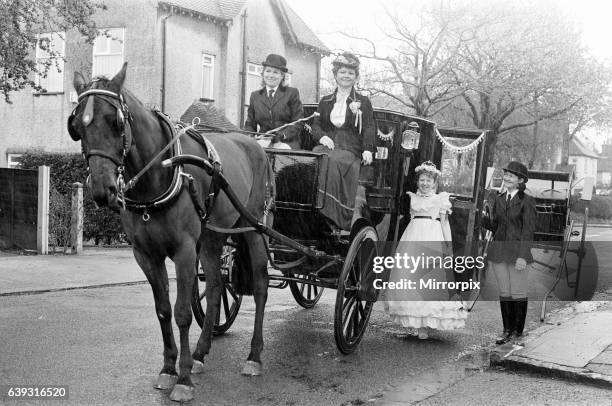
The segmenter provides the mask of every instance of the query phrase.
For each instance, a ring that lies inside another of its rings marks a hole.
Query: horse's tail
[[[236,241],[236,250],[234,255],[235,265],[236,267],[233,280],[234,288],[237,294],[244,295],[253,295],[253,272],[251,268],[251,260],[247,240],[241,235],[238,234],[231,237]]]
[[[233,281],[234,288],[238,294],[245,295],[253,295],[254,277],[252,266],[251,255],[266,255],[265,251],[252,253],[250,251],[248,240],[242,235],[238,234],[231,237],[236,241],[235,261],[236,265]],[[263,223],[270,227],[272,227],[275,198],[276,194],[275,177],[273,169],[268,159],[264,162],[266,164],[264,177],[265,181],[263,184],[264,190],[263,213],[257,216]],[[263,238],[267,241],[268,237],[264,235]]]

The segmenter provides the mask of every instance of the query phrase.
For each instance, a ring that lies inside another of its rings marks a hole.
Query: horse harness
[[[78,98],[79,102],[68,118],[68,133],[75,142],[82,139],[71,123],[76,117],[76,111],[82,103],[86,103],[82,118],[82,124],[86,127],[92,123],[94,118],[94,97],[98,97],[116,109],[117,113],[117,120],[116,124],[122,139],[122,151],[119,159],[105,151],[95,149],[87,150],[82,141],[82,154],[88,163],[91,156],[99,156],[110,160],[117,165],[117,182],[118,192],[117,197],[123,208],[132,211],[141,212],[143,221],[147,222],[150,218],[149,212],[159,210],[173,202],[178,197],[183,185],[183,178],[187,178],[188,184],[187,188],[197,213],[203,223],[207,222],[212,211],[220,190],[219,176],[222,172],[222,167],[219,155],[213,145],[201,133],[193,130],[198,124],[194,123],[190,126],[185,126],[181,123],[174,125],[168,116],[158,110],[154,110],[163,127],[167,127],[170,141],[141,171],[126,183],[124,179],[125,167],[125,160],[132,143],[131,124],[133,118],[129,111],[122,94],[95,88],[81,93]],[[171,156],[177,156],[182,154],[180,137],[186,133],[207,151],[207,157],[214,169],[206,198],[202,204],[193,175],[184,172],[182,165],[175,166],[172,181],[166,191],[156,198],[149,201],[138,201],[128,198],[125,194],[128,190],[134,187],[140,178],[162,154],[171,148]]]

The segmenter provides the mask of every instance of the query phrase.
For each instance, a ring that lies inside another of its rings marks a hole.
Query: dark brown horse
[[[75,141],[81,140],[83,153],[89,165],[90,175],[89,187],[96,203],[120,211],[123,227],[133,245],[134,256],[152,287],[157,315],[162,330],[164,363],[155,386],[160,389],[173,389],[170,398],[179,401],[192,400],[194,389],[190,374],[202,371],[204,355],[210,350],[214,320],[219,310],[221,289],[220,258],[227,235],[205,229],[188,189],[187,182],[190,174],[200,195],[206,195],[212,180],[202,169],[187,164],[182,170],[161,167],[161,161],[171,156],[171,149],[137,179],[133,178],[172,140],[171,128],[159,113],[145,108],[132,93],[123,88],[127,64],[111,80],[103,78],[87,83],[80,73],[75,73],[73,85],[79,96],[79,103],[68,121],[69,133]],[[182,136],[179,148],[185,154],[209,156],[210,150],[216,150],[224,175],[240,200],[251,214],[260,220],[265,218],[266,206],[273,197],[265,190],[272,190],[268,162],[264,151],[253,139],[238,133],[206,134],[214,149],[193,137]],[[253,293],[256,305],[255,323],[250,353],[242,374],[257,375],[261,374],[261,354],[263,347],[263,318],[268,286],[267,261],[263,237],[253,231],[232,237],[237,243],[238,264],[237,290],[242,293]],[[207,309],[205,325],[192,355],[189,348],[189,329],[193,318],[190,305],[195,279],[195,267],[198,255],[206,275],[207,289]],[[217,227],[226,228],[248,226],[222,191],[210,211],[208,222]],[[166,258],[173,259],[176,268],[177,294],[174,315],[180,334],[179,372],[176,371],[177,350],[172,329],[172,312],[168,291],[168,275],[164,264]]]

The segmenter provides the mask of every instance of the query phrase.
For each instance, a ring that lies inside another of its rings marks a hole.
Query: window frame
[[[35,80],[36,85],[44,88],[46,90],[38,90],[33,93],[36,95],[46,95],[60,94],[64,93],[65,56],[66,48],[66,36],[64,31],[59,31],[55,32],[46,32],[38,34],[35,48],[35,58],[37,70],[42,61],[50,60],[54,61],[47,71],[47,77],[43,78],[41,74],[37,72]],[[50,38],[50,43],[55,45],[57,39],[61,40],[61,51],[55,50],[60,55],[52,56],[40,48],[39,43],[42,38]],[[58,82],[56,88],[49,89],[41,85],[41,80],[48,80],[49,74],[53,69],[58,75]],[[60,71],[57,71],[57,65],[60,65]],[[42,55],[43,52],[47,55]]]
[[[8,153],[6,154],[7,158],[7,167],[9,168],[16,169],[20,168],[21,164],[20,160],[15,160],[15,158],[19,159],[24,155],[20,153]]]
[[[110,52],[111,48],[111,44],[114,39],[112,33],[110,38],[103,34],[98,35],[94,41],[94,44],[92,48],[92,77],[103,75],[107,75],[110,77],[118,72],[96,72],[96,56],[114,56],[121,55],[122,64],[125,62],[126,29],[125,27],[107,27],[100,29],[100,31],[107,32],[114,30],[121,30],[122,34],[121,43],[121,53],[114,53]],[[106,42],[106,48],[107,52],[96,52],[96,42],[100,38],[104,38]]]
[[[201,79],[202,79],[200,89],[201,98],[205,98],[209,99],[214,100],[214,90],[215,68],[215,63],[216,59],[215,55],[204,52],[202,52],[201,59],[202,74]],[[209,79],[210,83],[210,88],[208,96],[203,94],[204,76],[205,74],[204,67],[210,67]],[[205,58],[211,58],[211,63],[205,63]]]

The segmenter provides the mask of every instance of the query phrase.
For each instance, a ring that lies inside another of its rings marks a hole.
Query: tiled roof
[[[314,33],[306,24],[297,13],[294,12],[284,0],[270,0],[278,15],[279,21],[283,30],[283,34],[292,42],[306,47],[310,47],[322,53],[329,54],[330,50],[326,46]]]
[[[246,0],[167,0],[158,2],[170,6],[175,6],[184,9],[193,11],[222,20],[231,20],[238,14],[246,2]]]
[[[569,153],[570,156],[585,156],[598,159],[600,158],[600,156],[582,143],[583,142],[574,137],[570,142]]]
[[[274,9],[282,30],[285,39],[291,43],[309,48],[328,55],[330,51],[305,23],[298,14],[293,11],[284,0],[268,0]],[[247,0],[166,0],[158,2],[164,5],[192,11],[221,20],[231,20],[238,15],[245,4]]]

